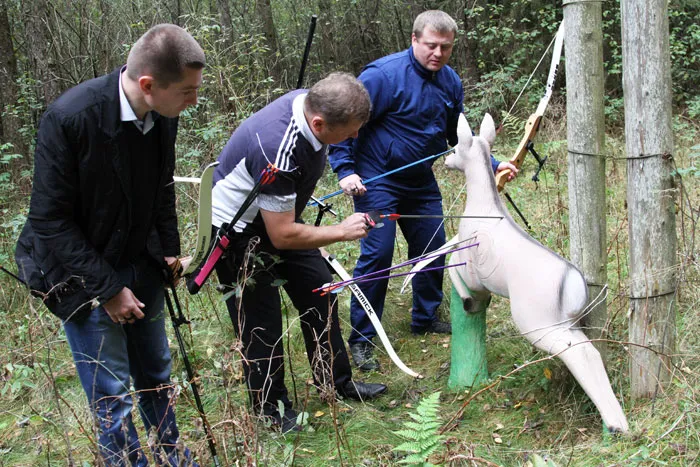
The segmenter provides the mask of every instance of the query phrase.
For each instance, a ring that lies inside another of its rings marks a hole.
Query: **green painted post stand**
[[[451,362],[450,375],[447,386],[452,389],[465,389],[483,384],[488,378],[486,354],[486,310],[488,302],[481,304],[481,309],[473,313],[464,312],[462,301],[456,290],[452,286],[450,309],[452,328],[451,349]]]

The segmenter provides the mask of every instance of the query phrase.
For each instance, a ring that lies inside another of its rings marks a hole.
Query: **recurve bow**
[[[539,128],[540,123],[552,94],[556,77],[560,62],[564,36],[564,23],[562,22],[555,36],[553,53],[545,92],[536,110],[528,119],[525,125],[524,134],[514,154],[509,161],[519,170],[528,151],[529,151],[538,159],[539,167],[533,178],[535,182],[546,158],[543,159],[534,151],[533,142]],[[502,191],[507,181],[511,171],[507,169],[500,172],[496,175],[496,180],[498,191]]]

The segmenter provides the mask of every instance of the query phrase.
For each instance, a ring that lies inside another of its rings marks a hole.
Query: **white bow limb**
[[[389,356],[396,366],[409,375],[416,378],[421,378],[422,376],[406,366],[398,356],[391,344],[386,334],[380,321],[367,298],[356,283],[352,283],[347,285],[365,311],[376,331]],[[328,253],[324,248],[320,248],[321,254],[328,263],[343,281],[347,281],[352,279],[349,274],[337,260],[334,256]]]
[[[197,224],[198,228],[196,248],[191,260],[182,274],[185,275],[190,274],[201,263],[208,251],[211,239],[212,213],[212,190],[214,170],[220,163],[217,161],[206,166],[202,173],[201,178],[189,177],[173,177],[174,182],[200,183],[198,217]]]

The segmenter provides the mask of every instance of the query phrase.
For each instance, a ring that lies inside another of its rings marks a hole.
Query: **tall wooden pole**
[[[563,0],[564,7],[567,104],[568,176],[569,202],[570,252],[572,262],[581,269],[588,284],[590,299],[594,301],[598,297],[607,281],[605,151],[604,86],[602,19],[602,4],[598,2],[582,2],[575,0]],[[598,300],[599,304],[583,320],[587,336],[592,339],[605,337],[607,314],[606,300]],[[606,344],[597,341],[596,346],[605,360]]]
[[[677,192],[672,175],[673,140],[672,131],[671,87],[668,9],[666,0],[621,0],[623,79],[628,188],[627,192],[630,251],[630,341],[636,344],[630,347],[631,393],[632,397],[654,397],[664,383],[669,381],[671,374],[671,356],[674,352],[677,280],[677,243],[674,204]]]

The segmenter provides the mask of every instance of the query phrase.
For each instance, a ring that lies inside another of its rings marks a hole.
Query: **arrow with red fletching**
[[[393,221],[395,221],[401,218],[413,218],[417,219],[424,218],[484,218],[502,219],[504,216],[494,216],[460,215],[405,215],[399,214],[393,213],[395,214],[379,214],[378,217],[382,219],[387,219]]]

